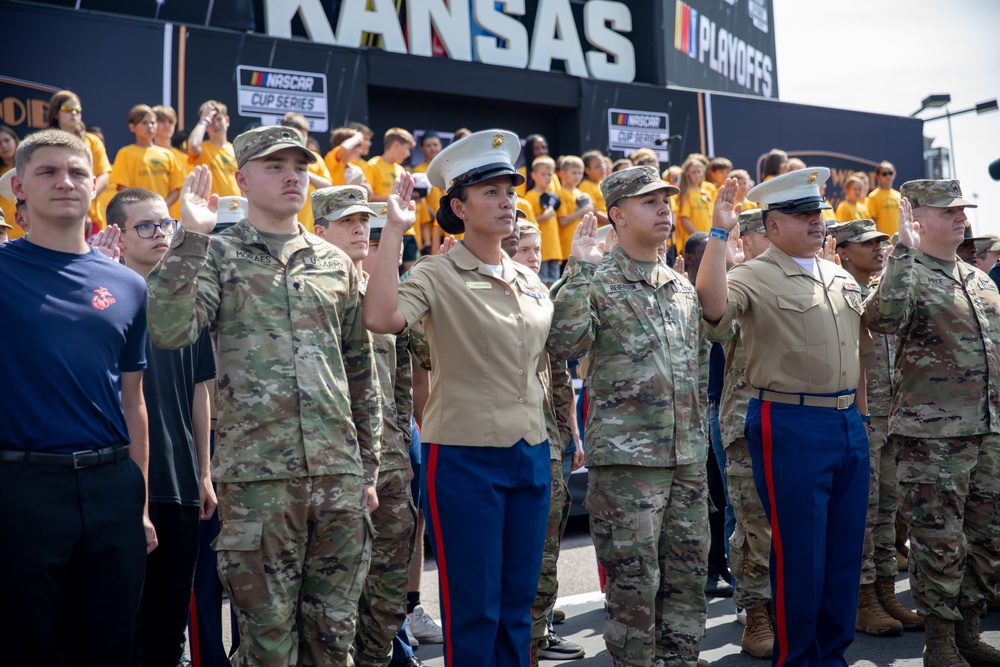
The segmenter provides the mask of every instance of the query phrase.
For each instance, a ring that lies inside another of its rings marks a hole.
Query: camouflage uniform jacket
[[[659,260],[649,276],[616,244],[599,265],[570,259],[564,282],[553,289],[555,311],[549,339],[549,349],[561,358],[577,358],[589,353],[591,368],[587,381],[590,398],[585,455],[587,466],[615,465],[672,466],[706,461],[708,444],[701,406],[707,404],[707,372],[708,348],[701,323],[702,310],[692,284]]]
[[[743,346],[738,325],[733,323],[734,335],[723,343],[726,362],[723,389],[719,405],[721,435],[724,448],[744,436],[745,421],[749,402],[748,385],[746,378],[747,355]]]
[[[174,349],[191,344],[206,325],[211,325],[219,371],[216,398],[219,408],[213,476],[219,482],[243,482],[334,474],[364,475],[366,479],[376,479],[378,467],[377,444],[381,428],[370,336],[361,323],[360,274],[343,252],[299,227],[300,234],[293,242],[286,263],[245,219],[216,237],[180,230],[173,238],[170,249],[148,277],[149,330],[157,346]]]
[[[889,419],[889,433],[914,437],[948,438],[1000,432],[1000,335],[997,328],[1000,321],[1000,295],[996,286],[986,274],[960,261],[951,268],[920,251],[897,244],[890,256],[878,290],[872,292],[865,304],[864,322],[872,331],[897,335],[892,404]]]
[[[873,416],[889,416],[892,396],[892,371],[895,360],[895,337],[871,331],[869,337],[861,337],[861,352],[864,357],[868,408],[869,414]],[[859,282],[863,298],[868,298],[872,288]]]
[[[412,438],[411,421],[413,408],[412,389],[412,372],[410,361],[408,333],[405,331],[397,335],[387,334],[374,334],[372,338],[377,373],[381,396],[382,424],[382,436],[379,450],[380,460],[379,471],[408,470],[410,466],[409,447]]]
[[[569,420],[576,418],[574,391],[567,361],[549,356],[549,370],[539,374],[545,393],[544,401],[545,417],[550,449],[550,460],[562,460],[569,441],[573,438]]]

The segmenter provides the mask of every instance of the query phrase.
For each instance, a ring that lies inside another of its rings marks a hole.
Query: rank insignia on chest
[[[844,281],[842,288],[845,292],[855,292],[860,293],[860,286],[856,282],[852,281]]]
[[[616,293],[635,292],[639,289],[638,285],[634,283],[620,283],[616,284],[605,284],[606,292],[610,294]]]

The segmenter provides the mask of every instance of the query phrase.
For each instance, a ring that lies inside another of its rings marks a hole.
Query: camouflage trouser
[[[769,574],[769,564],[771,541],[771,530],[754,482],[751,461],[746,438],[738,438],[726,447],[726,473],[728,481],[729,498],[736,520],[736,527],[730,539],[730,565],[735,580],[734,603],[746,609],[753,609],[769,603],[772,599]]]
[[[990,434],[941,439],[891,436],[898,448],[899,463],[897,473],[902,496],[901,511],[909,522],[910,552],[908,561],[912,596],[918,611],[925,616],[931,614],[953,621],[961,621],[959,609],[981,605],[983,600],[993,598],[1000,573],[1000,435]]]
[[[407,470],[380,471],[377,489],[379,506],[371,516],[375,532],[371,553],[371,562],[358,605],[358,622],[355,640],[355,661],[358,667],[383,667],[389,664],[392,656],[392,639],[398,633],[406,614],[406,598],[408,582],[408,569],[413,552],[416,523],[416,511],[412,502]]]
[[[895,445],[888,437],[888,418],[884,416],[873,416],[867,427],[870,455],[870,485],[868,511],[861,574],[861,584],[870,584],[875,582],[876,577],[890,576],[895,577],[899,571],[895,558],[896,528],[895,518],[898,508],[898,486],[896,478],[896,456]]]
[[[331,475],[267,481],[218,484],[220,534],[212,546],[217,552],[220,578],[228,593],[238,622],[242,642],[232,660],[234,667],[281,667],[293,665],[354,665],[349,653],[355,631],[355,612],[370,558],[370,530],[362,498],[362,477],[352,475]]]
[[[542,558],[541,570],[536,597],[531,611],[532,623],[532,639],[540,639],[546,637],[548,632],[548,617],[555,605],[558,590],[557,567],[561,540],[569,518],[570,502],[568,489],[563,479],[563,466],[561,460],[554,460],[550,462],[551,474],[551,499]]]
[[[706,466],[701,462],[668,468],[629,466],[590,467],[586,506],[590,514],[590,527],[598,559],[605,570],[607,615],[603,636],[614,667],[647,667],[660,658],[669,667],[695,667],[707,619],[707,606],[704,589],[706,583],[709,542]]]

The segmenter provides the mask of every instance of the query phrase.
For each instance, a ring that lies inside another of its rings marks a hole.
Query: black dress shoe
[[[708,577],[705,588],[705,596],[710,597],[727,598],[733,596],[733,587],[723,579],[716,575]]]
[[[418,659],[415,656],[406,661],[398,661],[390,663],[389,667],[424,667],[423,663]]]

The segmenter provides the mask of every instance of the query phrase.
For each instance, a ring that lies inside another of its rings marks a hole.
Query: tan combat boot
[[[896,597],[894,588],[895,582],[894,578],[890,576],[876,577],[875,590],[878,601],[888,615],[902,624],[904,631],[922,631],[924,627],[923,618],[903,606]]]
[[[955,623],[937,616],[925,616],[925,645],[923,653],[923,667],[970,667],[968,662],[960,655],[955,640]]]
[[[956,625],[955,634],[956,645],[961,656],[973,667],[980,666],[986,667],[995,666],[1000,666],[1000,651],[982,641],[979,631],[980,624],[983,614],[982,608],[978,606],[972,608],[960,609],[964,621]]]
[[[747,620],[742,639],[741,646],[743,651],[756,658],[770,658],[772,654],[774,641],[774,631],[766,604],[755,608],[746,610]]]
[[[856,630],[871,636],[893,636],[901,634],[903,630],[903,625],[887,613],[880,604],[875,592],[875,584],[862,584],[860,588],[856,620]]]

